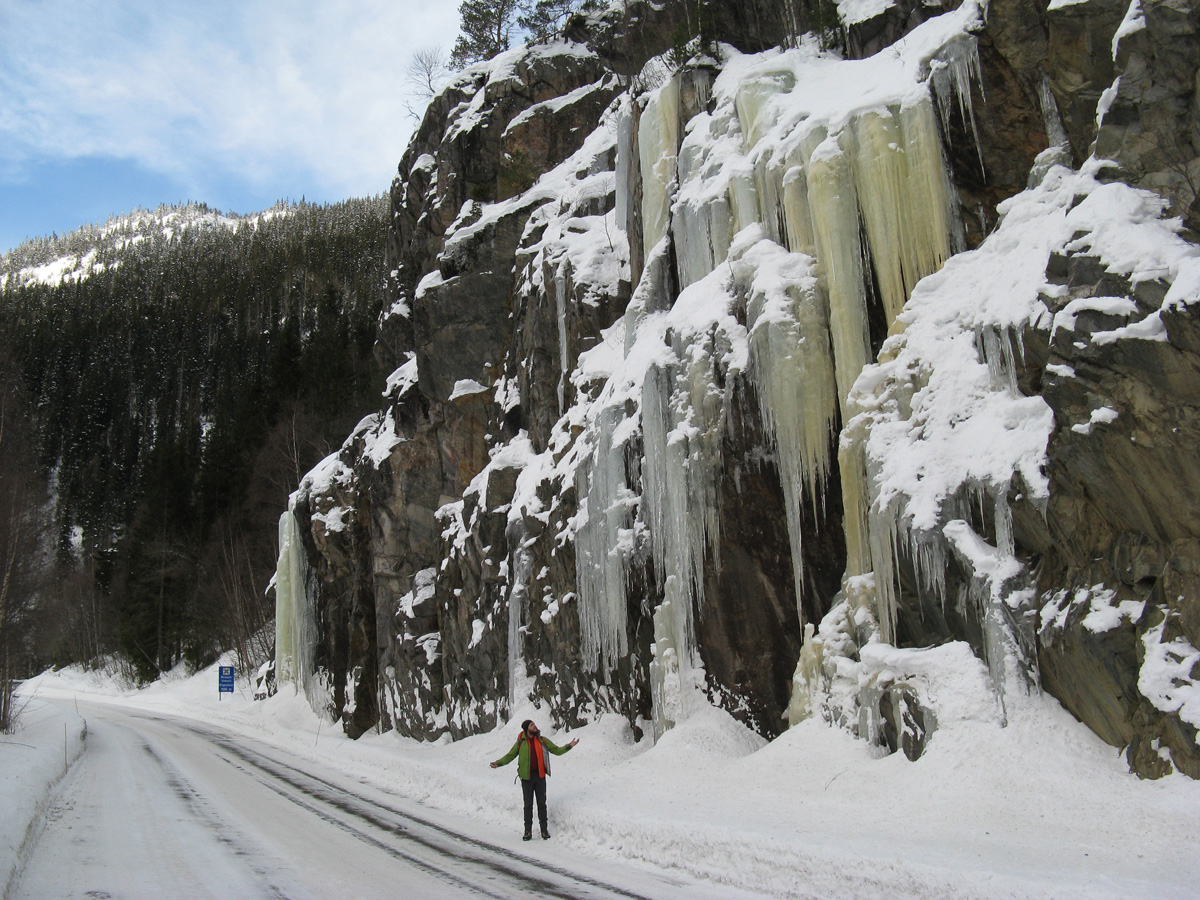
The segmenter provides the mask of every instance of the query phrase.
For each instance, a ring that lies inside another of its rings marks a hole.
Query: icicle
[[[676,175],[676,161],[679,145],[679,79],[675,75],[650,97],[639,121],[638,142],[642,186],[643,248],[647,257],[667,231],[671,198],[670,189]]]
[[[628,654],[626,592],[628,559],[632,552],[632,527],[638,499],[626,481],[626,446],[612,444],[614,430],[626,422],[623,407],[614,406],[602,409],[597,427],[596,445],[590,461],[577,470],[576,482],[580,503],[581,524],[576,533],[576,567],[579,601],[582,661],[589,670],[601,672],[606,683],[617,661]]]
[[[949,257],[955,217],[931,103],[925,101],[885,113],[873,112],[857,117],[848,129],[827,139],[812,152],[805,170],[809,214],[829,300],[830,325],[838,389],[845,424],[859,411],[848,403],[849,389],[870,358],[867,318],[867,273],[874,265],[886,317],[893,323],[918,280],[937,270]],[[871,500],[873,478],[861,442],[850,438],[839,452],[849,575],[875,574],[880,630],[884,641],[893,641],[897,603],[896,564],[901,528],[899,508],[878,509]],[[938,590],[937,544],[909,535],[906,548],[931,589]],[[790,233],[802,241],[803,197],[791,180],[785,180],[785,211]]]
[[[762,291],[753,292],[747,307],[750,331],[750,360],[762,416],[767,423],[776,446],[785,501],[798,611],[803,622],[802,505],[806,493],[815,513],[823,506],[825,483],[831,464],[829,453],[838,415],[838,394],[829,339],[829,324],[825,306],[814,281],[790,283],[774,297]]]
[[[969,124],[980,164],[980,171],[984,174],[984,165],[977,124],[973,108],[972,83],[979,85],[982,93],[982,80],[977,41],[973,35],[962,34],[946,43],[932,62],[930,80],[937,98],[941,119],[943,134],[948,135],[951,104],[956,103],[963,121]]]
[[[1069,148],[1069,137],[1061,118],[1060,112],[1047,75],[1043,75],[1042,79],[1039,84],[1039,99],[1049,145],[1052,147]]]
[[[912,219],[906,205],[907,193],[905,157],[898,119],[892,115],[872,112],[857,117],[853,120],[855,157],[854,164],[857,191],[865,226],[872,249],[880,249],[873,257],[881,295],[889,322],[897,316],[907,297],[904,273],[906,237],[910,230],[923,224]]]
[[[1014,393],[1018,391],[1018,379],[1019,363],[1023,358],[1020,335],[1012,330],[999,326],[981,326],[976,329],[976,347],[981,360],[987,365],[990,377],[995,385],[1005,387]]]
[[[911,273],[905,271],[909,294],[917,281],[942,267],[949,255],[966,250],[958,204],[958,195],[951,183],[949,170],[931,99],[927,98],[901,107],[900,120],[906,157],[906,166],[909,182],[906,202],[911,214],[919,225],[913,232],[915,266]]]
[[[1033,597],[1028,570],[1012,557],[1011,547],[1005,547],[1011,539],[1011,526],[1000,521],[1008,516],[1007,504],[997,502],[996,507],[999,547],[994,547],[977,534],[964,519],[948,521],[943,530],[949,549],[953,551],[961,567],[970,577],[960,601],[960,614],[968,614],[980,622],[983,642],[983,656],[997,699],[1002,725],[1006,717],[1006,696],[1009,686],[1020,683],[1019,670],[1025,668],[1025,685],[1036,684],[1036,645],[1030,619],[1022,614],[1023,598]],[[993,490],[987,492],[999,502],[998,493]]]

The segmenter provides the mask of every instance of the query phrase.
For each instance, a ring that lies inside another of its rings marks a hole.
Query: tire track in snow
[[[247,862],[252,872],[263,881],[270,896],[279,900],[288,900],[288,896],[275,884],[271,882],[271,873],[253,862],[257,854],[244,839],[231,837],[229,824],[218,815],[200,793],[177,768],[172,765],[163,757],[143,737],[142,748],[160,769],[165,781],[194,819],[210,831],[218,842],[228,847],[234,856]]]

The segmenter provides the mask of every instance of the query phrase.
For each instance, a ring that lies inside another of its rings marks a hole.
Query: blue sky
[[[458,31],[457,0],[0,0],[0,253],[31,237],[66,231],[138,208],[192,200],[229,212],[246,213],[264,209],[281,199],[327,202],[386,191],[414,124],[406,112],[405,73],[415,50],[436,46],[448,51]]]

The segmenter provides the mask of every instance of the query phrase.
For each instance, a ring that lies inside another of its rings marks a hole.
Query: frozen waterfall
[[[299,524],[291,505],[281,516],[278,531],[280,548],[275,579],[276,603],[276,676],[279,684],[291,683],[296,691],[305,693],[314,709],[322,708],[318,702],[314,654],[316,641],[315,611],[308,587],[308,568]]]
[[[625,317],[625,379],[636,398],[637,418],[610,399],[589,414],[589,461],[575,474],[581,505],[577,542],[584,655],[593,667],[606,670],[627,651],[625,595],[636,530],[643,527],[662,599],[655,613],[651,677],[656,731],[677,722],[704,683],[694,633],[704,605],[704,569],[718,548],[721,442],[730,407],[729,382],[750,378],[777,455],[784,495],[798,607],[805,590],[801,541],[805,502],[821,520],[839,424],[849,422],[851,388],[873,358],[871,321],[893,328],[917,282],[940,269],[960,243],[956,198],[950,184],[938,127],[952,99],[971,123],[970,80],[979,68],[972,37],[961,33],[941,45],[923,47],[918,60],[882,54],[870,60],[840,63],[807,48],[756,57],[735,57],[712,84],[711,101],[685,120],[678,73],[647,96],[639,118],[632,103],[621,112],[617,182],[635,196],[641,185],[641,234],[645,263]],[[893,544],[903,538],[871,509],[870,468],[860,446],[842,446],[838,459],[849,557],[847,574],[892,583]],[[917,542],[925,573],[936,579],[939,547]],[[887,602],[876,612],[885,641],[894,634]],[[631,458],[630,427],[641,427],[640,459]],[[621,199],[617,222],[624,226],[633,210]]]

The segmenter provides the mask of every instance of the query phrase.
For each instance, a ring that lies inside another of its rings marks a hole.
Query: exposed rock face
[[[381,319],[377,355],[391,376],[380,413],[363,421],[336,458],[348,474],[297,496],[319,616],[317,665],[326,673],[332,711],[354,737],[374,726],[429,740],[485,731],[532,702],[562,727],[611,711],[658,735],[703,698],[771,738],[802,716],[819,715],[915,760],[938,728],[938,688],[967,678],[972,715],[1002,718],[1010,670],[1048,690],[1149,777],[1175,768],[1200,778],[1195,728],[1147,673],[1181,670],[1199,641],[1200,483],[1195,467],[1200,338],[1188,303],[1164,303],[1168,282],[1109,272],[1099,253],[1062,237],[1037,281],[1045,295],[1012,321],[962,314],[973,361],[1042,432],[1037,466],[949,486],[932,523],[879,494],[887,459],[871,450],[872,428],[918,435],[933,426],[912,421],[938,360],[907,361],[904,334],[921,330],[919,303],[898,311],[955,251],[987,244],[1004,204],[1063,160],[1111,143],[1127,177],[1140,159],[1139,184],[1159,185],[1176,205],[1193,203],[1155,139],[1196,130],[1195,59],[1191,7],[1146,8],[1147,28],[1122,27],[1126,10],[1095,0],[1045,11],[1036,1],[997,0],[985,21],[964,4],[940,41],[868,58],[931,19],[937,8],[900,4],[841,33],[848,52],[870,65],[911,53],[912,88],[865,110],[787,117],[815,50],[730,58],[728,78],[707,58],[675,74],[646,60],[676,45],[686,4],[633,3],[568,24],[570,43],[513,52],[462,74],[433,101],[392,184],[392,307]],[[713,3],[704,26],[748,53],[790,42],[798,13],[819,19],[817,5]],[[1095,335],[1158,316],[1166,339],[1112,341]],[[1122,80],[1097,138],[1096,107],[1118,73]]]
[[[1116,73],[1113,63],[1113,39],[1129,6],[1121,0],[1086,0],[1082,2],[1056,6],[1047,13],[1049,26],[1046,69],[1076,162],[1087,159],[1096,136],[1097,109],[1101,96],[1112,84]]]
[[[1068,288],[1055,306],[1090,297],[1125,297],[1131,302],[1122,312],[1089,312],[1074,316],[1074,327],[1056,327],[1050,347],[1051,372],[1043,391],[1059,425],[1049,448],[1051,491],[1040,581],[1046,598],[1039,657],[1044,685],[1108,742],[1127,749],[1130,766],[1145,776],[1171,771],[1158,749],[1166,747],[1176,768],[1200,778],[1195,727],[1155,707],[1137,687],[1146,655],[1180,637],[1197,647],[1195,574],[1200,523],[1200,462],[1194,453],[1200,434],[1200,322],[1189,308],[1160,308],[1166,286],[1152,281],[1134,285],[1105,271],[1094,257],[1052,258],[1051,271]],[[1103,334],[1157,312],[1167,339],[1104,342]]]
[[[1123,20],[1114,66],[1121,75],[1097,136],[1096,153],[1100,158],[1117,160],[1125,169],[1131,183],[1154,190],[1171,200],[1174,214],[1183,216],[1189,228],[1200,231],[1200,6],[1194,2],[1147,0]]]

